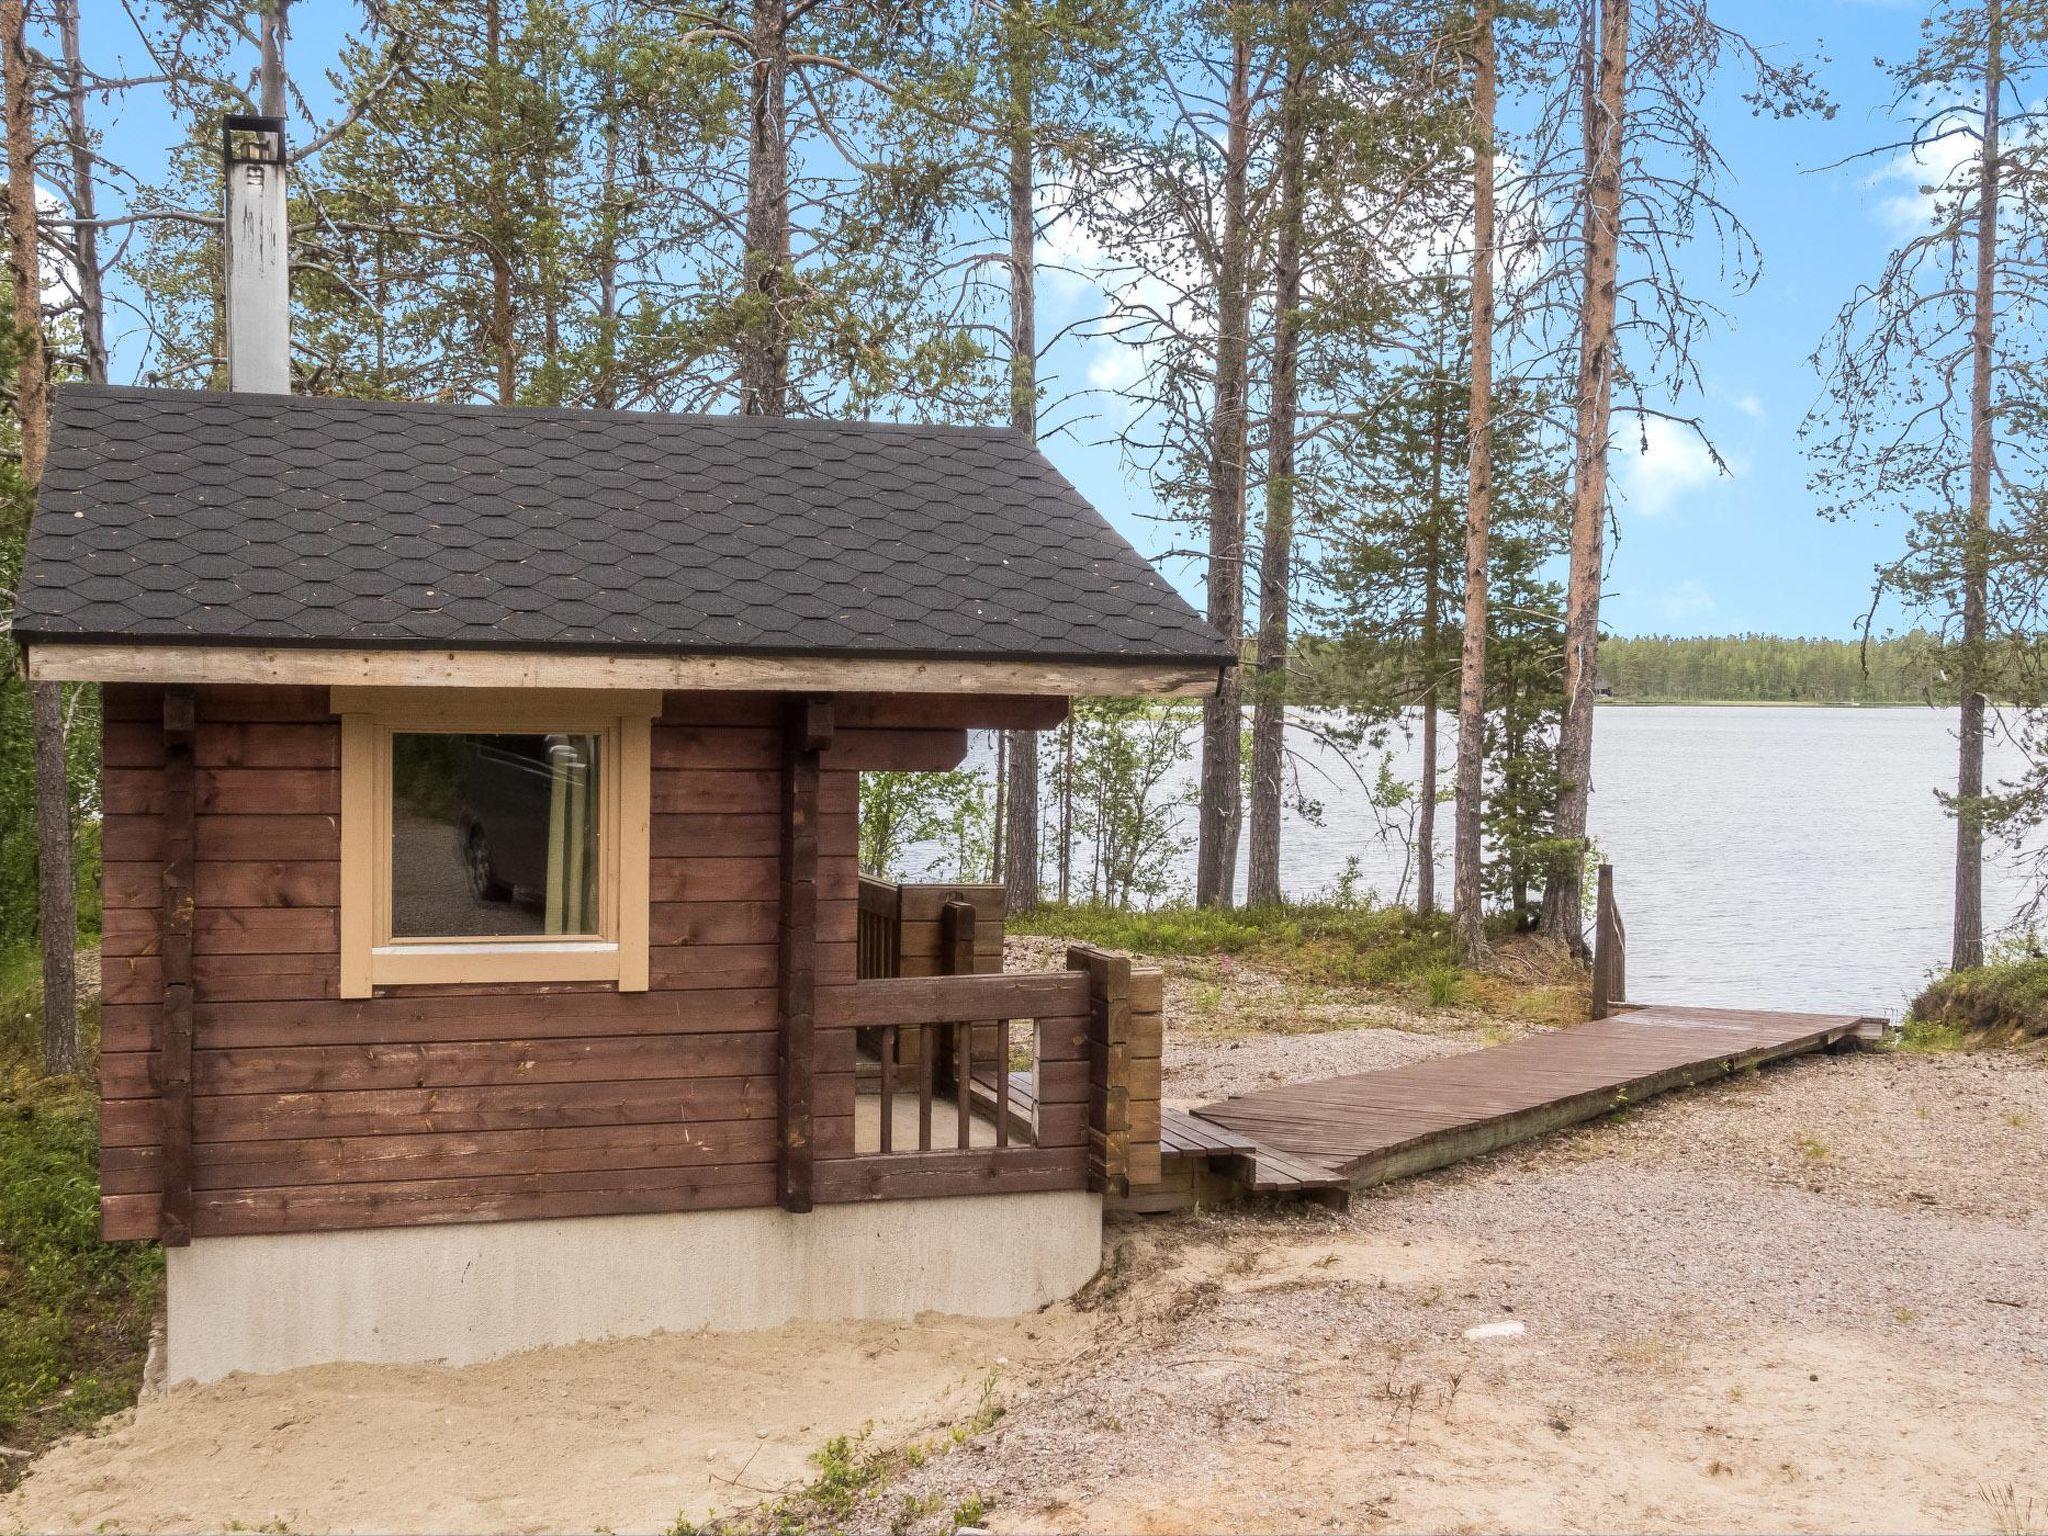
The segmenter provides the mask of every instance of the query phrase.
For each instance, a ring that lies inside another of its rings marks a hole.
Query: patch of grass
[[[1912,1002],[1900,1045],[1906,1050],[1935,1051],[2011,1045],[2048,1040],[2048,958],[2029,956],[1948,973],[1936,979]]]
[[[1825,1143],[1807,1133],[1800,1133],[1796,1139],[1796,1144],[1802,1156],[1810,1161],[1825,1161],[1830,1155],[1830,1149]]]
[[[0,1445],[34,1451],[135,1401],[161,1282],[161,1252],[154,1244],[108,1244],[99,1239],[96,1087],[90,1077],[51,1079],[40,1075],[39,966],[34,950],[15,950],[0,958]],[[20,1458],[0,1458],[0,1490],[13,1485],[28,1466]],[[83,1022],[89,1039],[96,1037],[96,1002]]]
[[[966,1527],[979,1528],[986,1517],[988,1502],[981,1493],[974,1493],[956,1505],[952,1512],[952,1522],[956,1528]]]
[[[1425,971],[1421,979],[1422,995],[1430,1007],[1451,1007],[1465,1000],[1466,988],[1463,973],[1454,965],[1437,965]]]
[[[1179,905],[1142,913],[1095,905],[1043,906],[1031,914],[1011,920],[1009,931],[1095,944],[1156,956],[1234,956],[1294,978],[1329,985],[1385,985],[1417,982],[1430,971],[1456,967],[1454,947],[1448,918],[1422,918],[1405,909],[1322,902],[1223,910]]]

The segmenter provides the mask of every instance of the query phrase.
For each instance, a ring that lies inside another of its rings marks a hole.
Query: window
[[[650,717],[660,709],[659,693],[335,688],[332,705],[343,720],[342,995],[369,996],[379,985],[615,981],[622,990],[645,990],[647,961]]]

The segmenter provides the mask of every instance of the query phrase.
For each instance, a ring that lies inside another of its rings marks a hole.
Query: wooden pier
[[[1341,1200],[1348,1192],[1460,1161],[1654,1096],[1797,1054],[1881,1037],[1886,1021],[1867,1017],[1657,1006],[1623,1012],[1576,1027],[1535,1034],[1503,1045],[1377,1071],[1283,1085],[1163,1116],[1163,1183],[1154,1191],[1133,1190],[1132,1207],[1157,1210],[1217,1198],[1223,1190]]]

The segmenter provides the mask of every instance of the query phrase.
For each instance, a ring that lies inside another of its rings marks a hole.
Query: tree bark
[[[1962,564],[1963,584],[1962,642],[1965,687],[1961,699],[1956,810],[1957,819],[1951,966],[1958,970],[1982,965],[1984,958],[1982,871],[1986,696],[1983,690],[1986,662],[1991,496],[1995,472],[1992,394],[2001,173],[2000,155],[2004,35],[2003,0],[1986,0],[1986,62],[1978,172],[1979,181],[1973,305],[1969,502]]]
[[[498,163],[491,168],[487,217],[489,221],[490,317],[491,342],[495,360],[498,404],[515,404],[517,391],[517,363],[513,301],[513,271],[511,263],[511,215],[503,189],[513,169],[509,158],[494,150]],[[503,136],[506,131],[506,108],[502,78],[503,18],[500,0],[490,0],[486,7],[485,43],[491,123],[494,135]]]
[[[57,0],[56,15],[65,74],[65,97],[72,178],[71,201],[77,223],[74,234],[82,350],[87,380],[100,385],[108,380],[103,284],[97,231],[96,187],[85,107],[86,96],[77,0]]]
[[[1560,842],[1583,846],[1588,827],[1598,643],[1616,333],[1616,294],[1627,59],[1631,0],[1596,0],[1598,55],[1587,117],[1588,183],[1582,242],[1584,267],[1577,394],[1574,482],[1565,627],[1565,704],[1558,745],[1560,786],[1555,833]],[[1575,954],[1588,955],[1582,916],[1583,858],[1575,855],[1547,873],[1541,931],[1567,943]]]
[[[43,1054],[45,1070],[54,1075],[76,1072],[80,1065],[75,966],[77,940],[72,835],[63,714],[63,688],[60,683],[40,682],[31,685],[38,845],[38,886],[43,992]]]
[[[782,418],[789,410],[789,346],[786,308],[790,245],[787,118],[789,60],[787,0],[752,0],[749,158],[744,250],[744,302],[738,351],[741,414]]]
[[[1207,619],[1234,646],[1242,644],[1246,517],[1245,454],[1249,310],[1250,20],[1239,7],[1226,20],[1233,32],[1223,189],[1224,209],[1217,278],[1217,334],[1209,449]],[[1203,906],[1229,906],[1234,898],[1236,859],[1242,816],[1242,669],[1226,667],[1218,692],[1204,700],[1199,804],[1196,899]]]
[[[1036,121],[1028,0],[1014,0],[1008,66],[1010,101],[1007,191],[1008,195],[1010,336],[1009,385],[1011,425],[1032,442],[1036,442],[1038,400],[1035,274]],[[1038,733],[1030,731],[1009,732],[1009,781],[1004,879],[1006,912],[1027,913],[1039,904],[1041,871]]]
[[[34,83],[26,37],[23,0],[0,0],[0,80],[8,145],[8,236],[14,323],[21,349],[17,380],[22,479],[31,492],[38,485],[47,453],[49,400],[41,298],[40,247],[36,205]],[[60,683],[30,684],[38,845],[38,910],[42,958],[44,1067],[51,1074],[76,1072],[80,1060],[75,979],[76,924],[69,799]]]
[[[1437,911],[1435,859],[1437,804],[1440,789],[1439,736],[1442,575],[1442,531],[1445,508],[1445,478],[1448,454],[1449,408],[1444,374],[1448,366],[1439,349],[1436,381],[1432,387],[1430,482],[1427,516],[1423,532],[1423,604],[1420,627],[1423,684],[1420,700],[1421,767],[1417,812],[1417,913],[1427,918]]]
[[[13,318],[21,349],[17,378],[17,407],[20,423],[21,476],[31,488],[39,482],[47,447],[49,396],[42,318],[34,152],[35,132],[32,66],[26,38],[23,0],[0,0],[0,87],[4,87],[7,136],[9,261]]]
[[[1305,95],[1307,63],[1301,0],[1287,0],[1281,20],[1286,60],[1281,112],[1279,228],[1276,235],[1273,361],[1270,389],[1268,459],[1259,580],[1259,618],[1256,644],[1247,901],[1253,906],[1281,902],[1281,835],[1284,794],[1286,685],[1291,629],[1290,603],[1295,512],[1299,359],[1307,122]]]
[[[1473,246],[1470,301],[1470,346],[1463,616],[1458,701],[1458,725],[1455,782],[1453,908],[1455,936],[1461,960],[1468,966],[1483,964],[1490,958],[1483,917],[1482,878],[1483,785],[1493,460],[1492,445],[1495,219],[1495,150],[1497,79],[1495,12],[1492,0],[1480,0],[1475,22],[1473,102],[1474,131]]]

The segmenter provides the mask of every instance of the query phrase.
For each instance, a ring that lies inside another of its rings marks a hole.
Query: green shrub
[[[1933,982],[1913,1002],[1905,1032],[1907,1047],[1934,1050],[2048,1039],[2048,958],[2028,957],[1946,974]]]
[[[96,1094],[90,1078],[49,1080],[39,1076],[39,990],[34,946],[20,944],[0,955],[0,1444],[32,1450],[135,1401],[160,1284],[161,1254],[155,1244],[108,1244],[99,1239]],[[19,1458],[0,1459],[0,1490],[27,1468]],[[82,1020],[88,1031],[97,1008],[89,1004]]]
[[[1331,902],[1225,909],[1176,905],[1143,912],[1096,905],[1045,906],[1010,921],[1008,931],[1100,945],[1151,956],[1228,956],[1248,960],[1300,979],[1334,983],[1378,985],[1410,982],[1455,965],[1455,950],[1448,918],[1422,918],[1407,909]]]

